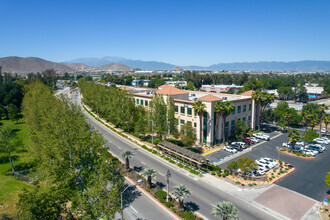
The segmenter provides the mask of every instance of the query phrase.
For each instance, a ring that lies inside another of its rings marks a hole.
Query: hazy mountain
[[[54,69],[55,71],[62,72],[85,71],[95,70],[100,71],[130,71],[133,69],[123,64],[115,63],[109,63],[105,65],[93,67],[94,66],[88,66],[82,63],[60,63],[48,61],[40,58],[32,57],[23,58],[21,57],[16,57],[6,57],[0,58],[0,66],[2,66],[2,72],[21,73],[37,72],[41,72],[47,69]]]
[[[65,62],[68,63],[83,63],[90,66],[95,66],[104,65],[110,63],[118,63],[123,64],[136,69],[149,70],[169,70],[173,69],[174,65],[168,63],[153,61],[148,61],[136,60],[128,59],[120,57],[113,57],[105,56],[107,57],[99,58],[80,58]]]
[[[0,58],[0,66],[2,66],[2,72],[20,73],[37,72],[41,72],[47,69],[51,69],[53,68],[54,70],[63,72],[68,71],[74,71],[74,69],[66,64],[62,63],[57,63],[34,57],[29,57],[25,58],[12,56],[13,57],[6,57]]]
[[[132,71],[133,69],[125,65],[117,63],[110,63],[105,65],[93,67],[88,68],[91,70],[104,71],[122,71],[126,72],[128,71]]]
[[[330,61],[311,61],[305,60],[307,61],[285,62],[265,62],[244,62],[224,63],[220,63],[208,66],[199,66],[195,65],[187,66],[183,66],[183,69],[194,70],[232,70],[271,71],[330,71]],[[120,57],[111,57],[107,56],[102,58],[81,58],[66,62],[69,63],[83,63],[87,65],[93,66],[98,65],[103,65],[107,63],[120,63],[131,67],[140,69],[145,70],[172,70],[176,65],[171,64],[162,62],[152,61],[133,60]]]

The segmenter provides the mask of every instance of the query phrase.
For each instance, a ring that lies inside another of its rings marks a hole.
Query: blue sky
[[[208,65],[223,62],[317,60],[330,60],[330,1],[312,0],[308,1],[300,0],[233,0],[219,1],[203,0],[198,1],[190,0],[155,0],[151,1],[143,0],[87,1],[63,0],[0,0],[0,57],[9,56],[35,56],[54,61],[65,61],[77,58],[90,57],[116,56],[134,59],[163,61],[179,65]]]

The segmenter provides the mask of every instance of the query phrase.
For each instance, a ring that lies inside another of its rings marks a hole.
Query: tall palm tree
[[[322,126],[323,116],[325,112],[325,111],[329,109],[325,104],[321,104],[319,105],[320,113],[320,135],[321,137],[321,132]]]
[[[234,204],[228,201],[222,201],[224,202],[220,202],[216,203],[216,207],[211,210],[213,211],[209,214],[211,214],[215,216],[223,219],[224,220],[228,220],[228,219],[232,220],[236,219],[238,220],[239,218],[238,214],[238,210],[234,205]]]
[[[322,120],[324,123],[326,127],[325,126],[327,132],[327,127],[330,121],[330,114],[327,114],[327,113],[323,115]]]
[[[290,130],[288,134],[288,139],[289,137],[291,145],[291,149],[293,152],[293,147],[294,147],[297,141],[299,141],[300,137],[300,133],[295,129],[291,130]]]
[[[223,142],[225,142],[225,125],[226,117],[231,114],[234,108],[232,102],[228,101],[224,102],[220,101],[217,101],[214,106],[214,110],[216,113],[217,118],[216,119],[216,126],[218,130],[218,125],[219,117],[222,116],[223,120],[222,132],[223,134]]]
[[[129,160],[130,159],[134,156],[134,153],[132,151],[128,150],[127,150],[123,152],[122,151],[121,156],[126,159],[125,160],[126,169],[128,170],[130,169]]]
[[[198,101],[196,102],[192,105],[195,113],[198,114],[200,121],[200,139],[199,137],[200,143],[204,142],[202,140],[202,135],[203,131],[202,126],[202,118],[203,114],[205,111],[206,106],[202,101]]]
[[[150,189],[152,186],[152,179],[156,179],[157,170],[156,172],[154,169],[150,168],[145,168],[142,172],[142,176],[147,177],[147,179],[149,187]]]
[[[174,187],[174,194],[177,200],[178,198],[179,202],[179,206],[178,210],[181,212],[185,211],[184,210],[184,204],[183,206],[184,199],[192,195],[191,194],[191,193],[189,189],[183,184],[179,185],[178,185]]]
[[[259,123],[260,128],[263,121],[263,113],[265,110],[268,104],[269,104],[273,103],[276,98],[277,97],[273,94],[270,94],[266,92],[261,92],[258,90],[256,90],[256,91],[252,93],[252,99],[254,99],[260,106],[261,114],[260,112]]]

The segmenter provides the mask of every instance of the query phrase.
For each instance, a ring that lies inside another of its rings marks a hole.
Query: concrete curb
[[[280,180],[287,176],[295,171],[295,168],[293,168],[293,170],[289,172],[285,175],[281,177],[273,182],[271,183],[275,183]]]
[[[316,159],[316,157],[305,157],[299,156],[292,154],[288,153],[278,150],[277,150],[279,153],[290,156],[299,158],[304,159],[311,160],[312,159]]]
[[[132,183],[142,192],[153,201],[161,207],[170,214],[176,219],[181,220],[182,218],[173,212],[171,210],[161,203],[154,197],[148,192],[141,187],[135,182],[128,177],[126,175],[125,178],[126,179]]]

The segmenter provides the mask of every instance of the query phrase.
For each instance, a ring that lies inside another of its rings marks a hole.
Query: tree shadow
[[[139,166],[138,168],[138,166],[134,166],[133,169],[135,171],[139,173],[140,172],[143,170],[143,166]]]
[[[186,202],[185,205],[186,208],[194,212],[199,210],[199,207],[196,203],[192,202]]]
[[[12,132],[14,133],[16,133],[21,130],[19,129],[13,129]]]
[[[154,185],[156,186],[154,187],[158,187],[163,189],[165,186],[166,185],[161,182],[157,181]]]
[[[133,203],[135,199],[141,196],[141,192],[137,190],[135,185],[131,186],[130,185],[126,191],[125,191],[123,195],[123,199],[124,207],[128,207],[131,203]]]
[[[3,156],[1,157],[0,158],[0,164],[4,164],[9,163],[9,160],[7,156]],[[18,160],[19,156],[15,155],[11,157],[15,160],[13,161]]]

